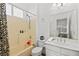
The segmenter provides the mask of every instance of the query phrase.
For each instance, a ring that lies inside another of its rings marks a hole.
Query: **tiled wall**
[[[7,27],[8,25],[8,33],[9,39],[10,51],[10,55],[17,55],[17,54],[25,49],[26,49],[30,46],[26,44],[26,41],[30,39],[32,40],[33,44],[35,44],[36,32],[36,24],[35,26],[36,17],[32,17],[30,23],[30,27],[31,27],[29,30],[29,23],[27,19],[25,21],[24,19],[13,16],[7,16],[7,21],[8,19],[7,25],[8,23]],[[23,31],[23,33],[20,33],[20,31]],[[31,39],[30,37],[31,35]]]

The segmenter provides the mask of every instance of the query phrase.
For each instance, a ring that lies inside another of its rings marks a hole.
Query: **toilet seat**
[[[34,49],[33,47],[32,54],[33,55],[41,55],[42,49],[42,47],[35,47]]]

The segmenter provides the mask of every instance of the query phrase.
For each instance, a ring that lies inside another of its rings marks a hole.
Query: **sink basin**
[[[51,38],[47,40],[50,42],[57,43],[61,43],[62,42],[63,44],[64,38],[62,41],[62,38],[58,37],[51,37]]]

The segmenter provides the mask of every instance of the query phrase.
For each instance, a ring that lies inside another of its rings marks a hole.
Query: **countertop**
[[[74,44],[72,40],[71,40],[70,44],[68,43],[56,42],[50,41],[50,39],[49,39],[44,43],[47,44],[59,47],[68,49],[76,51],[79,51],[79,43],[74,40],[75,42]],[[69,42],[69,41],[68,40],[68,42]]]

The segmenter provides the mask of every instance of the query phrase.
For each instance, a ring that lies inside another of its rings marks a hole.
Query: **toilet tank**
[[[38,40],[37,42],[37,46],[40,47],[44,47],[44,44],[45,40]]]

